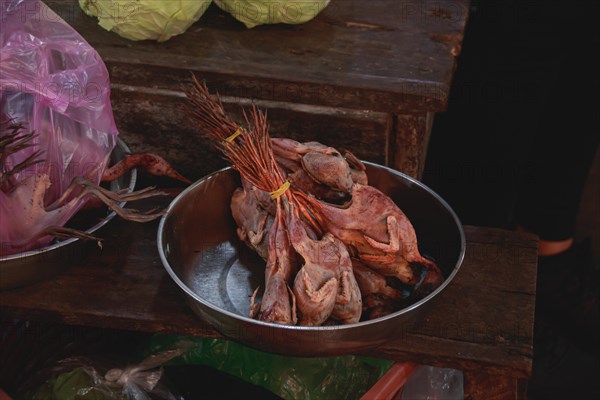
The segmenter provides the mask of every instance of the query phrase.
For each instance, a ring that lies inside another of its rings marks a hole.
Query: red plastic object
[[[360,400],[392,400],[396,394],[400,391],[408,379],[414,372],[418,365],[413,363],[394,363],[390,369],[369,390],[362,396]]]
[[[0,388],[0,400],[11,400],[13,399],[9,396]]]

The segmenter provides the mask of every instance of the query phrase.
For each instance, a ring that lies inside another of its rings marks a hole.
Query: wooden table
[[[240,115],[239,104],[248,105],[253,101],[268,110],[272,133],[302,140],[317,140],[353,151],[362,159],[391,166],[412,176],[421,177],[434,114],[445,109],[468,14],[468,0],[334,0],[323,12],[307,24],[263,26],[249,30],[214,5],[185,33],[161,44],[150,41],[132,42],[100,28],[94,19],[85,15],[74,1],[48,1],[50,5],[98,50],[110,72],[114,112],[119,127],[129,133],[125,139],[133,150],[156,151],[169,158],[179,170],[188,171],[192,179],[201,177],[222,165],[220,160],[200,138],[178,109],[182,99],[181,84],[193,72],[213,90],[218,90],[230,110]]]
[[[463,370],[465,375],[465,399],[512,399],[523,398],[525,383],[531,373],[537,243],[532,235],[487,228],[466,227],[467,251],[460,271],[423,318],[396,339],[365,354],[371,356]],[[157,223],[138,224],[115,220],[99,233],[105,239],[103,251],[95,250],[84,260],[66,272],[48,280],[22,288],[0,292],[0,316],[129,331],[159,332],[208,337],[221,337],[219,333],[196,316],[187,306],[182,293],[163,268],[156,245]]]
[[[239,105],[248,105],[253,101],[268,110],[272,134],[322,142],[353,151],[360,158],[393,167],[416,177],[421,176],[434,114],[445,109],[468,14],[468,0],[336,0],[312,22],[295,26],[267,26],[248,30],[214,6],[184,34],[163,43],[128,41],[99,27],[93,19],[84,15],[74,1],[47,1],[98,50],[110,70],[114,116],[127,144],[135,151],[151,151],[161,154],[194,181],[224,164],[178,110],[182,100],[181,84],[193,72],[221,94],[227,109],[239,117]],[[467,254],[460,272],[440,297],[438,305],[399,338],[368,353],[374,356],[464,370],[466,399],[510,399],[523,397],[525,380],[531,375],[536,263],[536,242],[533,236],[500,230],[467,227]],[[160,263],[155,243],[156,223],[141,225],[114,220],[101,234],[106,239],[103,252],[93,254],[67,272],[49,280],[20,289],[0,292],[0,316],[96,327],[214,337],[220,336],[191,312]]]

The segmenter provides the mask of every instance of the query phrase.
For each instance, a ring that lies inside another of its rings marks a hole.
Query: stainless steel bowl
[[[80,260],[92,250],[95,243],[88,242],[75,238],[71,238],[63,241],[57,241],[42,248],[12,255],[0,257],[0,291],[27,285],[42,280],[47,279],[69,268],[75,261]],[[105,225],[116,216],[115,212],[108,210],[103,214],[95,215],[93,220],[78,219],[76,227],[91,235]],[[136,169],[129,171],[121,177],[110,184],[110,189],[115,192],[124,189],[134,190],[137,177]],[[111,154],[111,163],[117,162],[130,152],[125,143],[119,139]],[[125,205],[124,201],[121,206]]]
[[[250,298],[254,290],[264,283],[264,262],[238,239],[229,206],[232,193],[240,185],[237,173],[229,168],[218,171],[196,182],[174,199],[160,222],[158,232],[158,248],[163,265],[173,280],[183,292],[191,309],[223,335],[247,345],[266,351],[295,356],[317,356],[336,355],[364,350],[380,345],[410,328],[416,316],[433,303],[440,292],[451,283],[461,264],[465,250],[465,240],[462,225],[453,211],[444,200],[423,184],[399,172],[376,164],[366,163],[370,184],[380,189],[397,203],[414,225],[422,253],[436,260],[446,279],[442,285],[428,296],[405,308],[384,317],[349,325],[314,327],[289,326],[267,323],[248,318]]]

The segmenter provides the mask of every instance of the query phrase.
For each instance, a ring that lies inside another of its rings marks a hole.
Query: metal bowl
[[[74,238],[61,241],[56,241],[45,247],[21,253],[0,257],[0,290],[4,290],[24,286],[42,280],[47,279],[69,268],[75,261],[80,260],[93,249],[94,243]],[[116,216],[115,212],[103,209],[81,218],[82,212],[78,213],[67,225],[82,230],[91,235],[101,228]],[[110,184],[110,190],[115,191],[126,189],[133,191],[137,177],[137,173],[134,169],[129,171],[121,177]],[[111,164],[120,160],[131,151],[120,138],[111,155]],[[125,202],[119,205],[124,206]]]
[[[239,177],[234,170],[227,168],[211,174],[193,184],[173,200],[159,224],[157,243],[162,263],[173,280],[184,293],[188,304],[196,314],[225,336],[264,351],[297,356],[327,356],[361,351],[378,346],[411,328],[416,316],[433,303],[440,292],[451,283],[461,264],[465,250],[465,240],[462,226],[456,215],[446,202],[423,184],[397,171],[371,163],[365,163],[371,185],[380,189],[397,203],[414,225],[422,254],[435,259],[445,277],[443,284],[428,296],[413,304],[392,314],[375,319],[348,325],[315,327],[290,326],[261,322],[248,317],[250,298],[256,288],[264,284],[264,262],[238,239],[235,225],[230,210],[230,199],[235,188],[240,186]]]

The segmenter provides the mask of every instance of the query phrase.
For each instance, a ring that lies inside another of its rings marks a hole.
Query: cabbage
[[[87,15],[97,17],[102,28],[116,33],[125,38],[132,40],[145,40],[149,39],[163,42],[184,32],[203,15],[212,0],[79,0],[80,6]]]
[[[214,0],[219,7],[229,13],[240,22],[244,23],[247,28],[252,28],[258,25],[282,23],[289,24],[299,24],[307,22],[315,17],[329,4],[330,0],[222,0]]]

